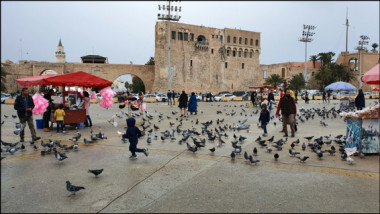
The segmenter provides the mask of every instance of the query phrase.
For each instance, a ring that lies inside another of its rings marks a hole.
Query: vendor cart
[[[275,89],[275,87],[271,86],[267,86],[263,85],[265,86],[253,86],[248,88],[251,89],[259,89],[258,96],[256,98],[259,103],[259,106],[261,106],[261,103],[265,101],[263,100],[268,100],[269,89]]]

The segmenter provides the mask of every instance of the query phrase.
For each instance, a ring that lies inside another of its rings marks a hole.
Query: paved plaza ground
[[[188,120],[183,120],[182,130],[194,126],[201,133],[201,125],[194,125],[197,117],[200,123],[213,120],[212,130],[216,125],[216,119],[226,118],[222,125],[231,125],[246,118],[251,126],[249,131],[238,131],[234,133],[248,138],[241,144],[243,152],[232,161],[230,157],[234,132],[230,130],[225,132],[230,136],[222,139],[227,143],[218,147],[217,142],[207,141],[206,146],[195,153],[188,151],[186,145],[177,143],[182,136],[176,133],[176,141],[153,139],[149,146],[145,136],[139,139],[138,148],[149,148],[150,154],[146,158],[142,153],[138,153],[138,158],[130,161],[129,143],[123,143],[117,131],[125,132],[125,117],[117,120],[119,124],[116,128],[106,121],[121,111],[116,103],[111,109],[103,109],[97,104],[92,104],[90,110],[94,132],[103,131],[108,138],[89,145],[83,144],[83,138],[90,139],[90,128],[80,129],[82,135],[78,151],[66,151],[68,158],[60,162],[51,154],[41,156],[40,152],[43,148],[38,140],[39,151],[34,151],[31,145],[25,144],[27,150],[23,152],[19,151],[14,154],[1,155],[6,158],[1,161],[1,212],[64,212],[68,213],[87,212],[95,213],[128,212],[264,212],[363,212],[379,213],[379,154],[368,155],[361,159],[355,155],[353,165],[341,160],[339,151],[334,157],[325,153],[322,160],[318,160],[317,155],[308,148],[302,152],[301,143],[306,142],[305,136],[346,135],[346,125],[342,118],[326,119],[327,127],[319,125],[321,118],[317,116],[303,123],[299,122],[295,138],[289,138],[282,151],[267,152],[254,140],[264,132],[256,126],[260,114],[249,115],[257,109],[244,108],[249,116],[239,114],[247,102],[210,103],[200,102],[198,115],[190,115]],[[152,123],[160,127],[157,133],[172,129],[168,122],[175,122],[174,129],[178,124],[179,113],[174,117],[171,112],[180,110],[176,106],[170,107],[164,103],[147,103],[147,111],[155,117]],[[1,120],[5,122],[1,129],[1,139],[6,142],[17,142],[20,138],[14,135],[13,131],[18,118],[14,119],[10,116],[16,113],[12,105],[1,104]],[[37,130],[37,134],[47,143],[48,139],[61,140],[62,144],[73,145],[69,139],[76,135],[76,130],[70,129],[66,134]],[[338,108],[338,101],[334,100],[331,104],[322,104],[322,101],[299,102],[297,108]],[[289,155],[290,143],[298,139],[302,142],[293,149],[311,158],[302,164],[298,159]],[[272,121],[268,127],[269,136],[263,139],[268,139],[273,135],[275,140],[282,138],[280,122],[275,126]],[[258,154],[255,158],[261,161],[256,166],[243,158],[244,151],[251,154],[254,147],[258,148]],[[69,193],[66,189],[67,179],[74,185],[86,187],[74,196],[68,197]],[[104,168],[104,172],[97,178],[87,170]],[[26,141],[32,140],[28,126],[25,133]],[[157,121],[159,113],[164,113],[162,122]],[[366,100],[367,106],[374,104],[375,100]],[[233,110],[237,112],[235,116],[225,116]],[[208,149],[213,147],[217,148],[213,155]],[[276,162],[273,156],[277,152],[280,156]],[[37,115],[33,119],[41,119],[43,115]],[[221,110],[224,114],[216,114],[217,110]],[[193,145],[190,137],[187,142]],[[199,137],[207,139],[207,135]],[[330,148],[323,145],[324,150]],[[337,149],[339,145],[333,143]],[[166,115],[172,118],[167,120]],[[271,115],[275,113],[273,109]]]

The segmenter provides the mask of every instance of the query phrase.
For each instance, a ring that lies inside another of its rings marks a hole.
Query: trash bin
[[[36,125],[37,129],[43,129],[43,120],[41,119],[36,119]]]

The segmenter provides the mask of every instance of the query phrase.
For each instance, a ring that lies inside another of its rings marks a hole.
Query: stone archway
[[[113,85],[111,86],[114,91],[119,92],[132,91],[132,87],[126,88],[126,82],[128,82],[131,86],[133,81],[133,80],[135,77],[139,79],[143,83],[145,91],[144,89],[144,94],[147,90],[146,89],[146,84],[143,79],[138,76],[134,74],[127,73],[119,76],[113,81]]]

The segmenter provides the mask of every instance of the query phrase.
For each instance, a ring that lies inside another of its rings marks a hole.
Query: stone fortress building
[[[288,62],[269,65],[260,65],[259,58],[261,51],[261,38],[258,32],[226,28],[222,29],[170,22],[171,58],[171,68],[175,71],[172,83],[172,89],[178,92],[184,90],[188,93],[193,92],[211,92],[215,94],[221,91],[247,91],[249,86],[256,86],[263,85],[266,78],[273,74],[277,74],[289,81],[293,75],[304,72],[304,62]],[[139,77],[143,82],[147,92],[154,93],[158,91],[167,92],[168,86],[168,22],[156,22],[155,31],[155,65],[109,64],[108,58],[97,55],[90,55],[81,57],[81,63],[71,63],[65,61],[66,54],[60,38],[56,53],[57,63],[20,60],[18,65],[8,60],[0,64],[8,72],[6,86],[8,93],[20,91],[22,87],[15,79],[52,73],[62,74],[74,72],[79,70],[93,74],[113,82],[122,75],[129,74]],[[379,55],[377,51],[362,53],[362,70],[363,74],[379,62]],[[359,58],[357,53],[343,53],[337,57],[336,63],[347,65],[352,68],[357,64]],[[319,62],[315,63],[307,62],[307,71],[309,76],[313,76],[318,70],[320,66]],[[369,91],[370,87],[363,83],[363,90]],[[355,74],[359,73],[356,68]],[[356,80],[353,84],[358,85]]]

